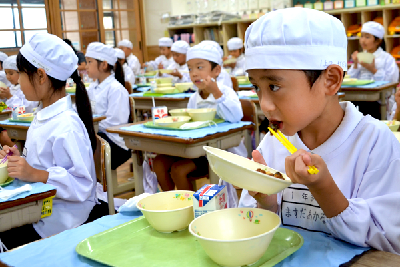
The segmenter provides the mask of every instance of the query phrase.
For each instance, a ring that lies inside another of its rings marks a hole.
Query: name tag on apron
[[[317,202],[314,198],[309,190],[305,186],[297,185],[293,185],[290,187],[285,189],[282,194],[281,215],[282,224],[288,226],[293,226],[301,228],[306,230],[330,233],[325,223],[326,217],[324,213]]]

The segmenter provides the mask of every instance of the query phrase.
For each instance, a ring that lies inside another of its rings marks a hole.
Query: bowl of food
[[[3,110],[7,109],[7,105],[3,102],[1,100],[0,105],[0,112],[4,111]]]
[[[155,71],[149,71],[144,74],[144,76],[148,77],[152,77],[156,75],[157,75],[158,71],[157,70]]]
[[[33,121],[34,117],[34,114],[32,113],[24,113],[26,114],[22,114],[17,116],[18,120],[28,121],[32,122],[30,121]]]
[[[266,194],[275,194],[290,186],[292,183],[289,177],[285,174],[279,172],[271,168],[251,160],[224,150],[207,146],[202,147],[206,152],[208,161],[212,170],[222,179],[238,187],[246,189],[250,191],[254,191]]]
[[[158,87],[153,89],[155,93],[170,94],[178,93],[178,92],[175,87]]]
[[[168,77],[164,78],[157,78],[156,81],[158,85],[168,83],[172,84],[173,80],[173,77]]]
[[[164,83],[160,84],[157,84],[157,87],[173,87],[173,84],[171,83]]]
[[[172,69],[161,69],[158,71],[162,74],[169,74],[175,71]]]
[[[182,125],[190,121],[191,119],[191,117],[187,116],[173,116],[171,117],[167,117],[155,120],[155,124],[156,124],[162,127],[174,128],[178,128]]]
[[[182,92],[186,91],[191,88],[193,88],[193,83],[176,83],[175,86],[178,90],[178,91],[182,93]]]
[[[189,227],[189,231],[198,241],[207,254],[213,261],[222,266],[249,266],[257,262],[265,253],[273,237],[275,232],[281,224],[280,217],[271,211],[257,208],[230,208],[207,213],[197,218],[190,223]]]
[[[1,184],[5,183],[8,178],[7,162],[5,163],[0,164],[0,184]]]
[[[0,88],[7,88],[7,85],[5,83],[0,81]]]
[[[157,193],[144,198],[137,203],[137,207],[143,214],[151,226],[158,231],[164,233],[169,233],[186,229],[194,217],[193,208],[193,194],[196,192],[184,190],[177,190],[175,191],[169,191]]]
[[[384,120],[381,122],[383,122],[389,127],[391,131],[395,132],[398,131],[400,124],[400,122],[395,120],[391,121]]]
[[[187,111],[187,109],[171,109],[173,110],[169,110],[169,112],[171,115],[172,116],[188,116],[190,117]]]
[[[233,57],[234,58],[229,58],[224,61],[223,64],[232,64],[237,62],[237,59]]]
[[[373,55],[375,54],[364,52],[359,52],[361,53],[357,53],[357,57],[358,61],[363,62],[369,64],[373,62],[375,56]]]
[[[202,108],[204,109],[188,109],[188,113],[190,117],[191,117],[193,121],[206,121],[213,120],[215,117],[216,113],[216,109],[206,108]]]

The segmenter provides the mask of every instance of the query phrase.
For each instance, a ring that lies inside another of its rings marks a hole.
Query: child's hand
[[[355,65],[357,65],[358,61],[357,55],[358,53],[358,51],[354,51],[351,56],[352,59]]]
[[[182,79],[182,75],[176,68],[171,74],[172,76],[177,77],[180,79]]]
[[[14,156],[20,156],[20,153],[17,147],[16,146],[10,147],[6,145],[4,147],[3,145],[3,150],[0,151],[0,159],[4,158],[5,156],[11,152],[12,152],[13,157]]]
[[[217,99],[221,97],[222,95],[222,93],[219,88],[216,81],[212,78],[209,75],[207,78],[203,80],[203,82],[205,86],[204,90],[209,93],[212,94],[213,94],[214,98]]]
[[[12,96],[11,92],[10,94],[10,89],[8,88],[0,88],[0,98],[3,99],[10,99]]]
[[[377,69],[375,67],[375,60],[374,58],[372,63],[369,63],[359,62],[359,64],[369,71],[373,73],[374,75],[377,71]]]
[[[7,164],[8,173],[10,177],[17,178],[23,181],[30,182],[41,182],[46,183],[48,179],[48,172],[46,171],[36,169],[32,167],[27,163],[26,159],[19,156],[8,156],[8,166]]]
[[[322,158],[318,155],[307,152],[303,150],[299,150],[293,154],[285,159],[285,168],[287,176],[291,179],[293,183],[297,183],[302,184],[306,186],[310,189],[310,187],[316,187],[320,185],[330,174],[326,164]],[[314,166],[320,171],[316,174],[312,174],[308,173],[309,166]]]
[[[158,65],[158,69],[163,69],[164,67],[162,63],[159,63]]]
[[[252,191],[249,191],[249,193],[258,203],[260,207],[271,211],[276,212],[277,204],[277,198],[276,194],[272,195],[269,195],[256,192]],[[266,162],[265,161],[261,154],[258,150],[254,150],[252,153],[253,161],[264,165],[267,166]]]

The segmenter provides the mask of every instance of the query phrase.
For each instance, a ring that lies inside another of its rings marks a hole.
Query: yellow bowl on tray
[[[162,74],[169,74],[173,72],[175,70],[171,69],[161,69],[158,71]]]
[[[156,230],[163,233],[170,233],[174,231],[180,231],[186,229],[194,217],[193,208],[193,194],[196,192],[185,190],[177,190],[175,191],[169,191],[157,193],[144,198],[137,203],[137,207],[143,214],[151,226]]]
[[[28,121],[33,121],[34,117],[34,114],[32,113],[25,113],[27,114],[18,115],[17,117],[19,120]]]
[[[155,93],[170,94],[178,93],[178,92],[175,87],[158,87],[160,88],[155,88],[154,91]]]
[[[68,87],[65,89],[67,93],[75,93],[76,91],[76,87]]]
[[[6,163],[0,164],[0,184],[3,184],[8,178],[7,161]]]
[[[191,117],[187,116],[173,116],[171,117],[167,117],[155,120],[155,124],[156,124],[163,127],[174,128],[178,128],[182,125],[190,121],[191,119]]]
[[[206,108],[202,109],[188,109],[188,111],[187,111],[189,115],[192,119],[194,121],[204,121],[213,120],[215,117],[216,113],[216,109]]]
[[[361,52],[357,54],[357,57],[358,61],[363,62],[369,64],[371,64],[373,61],[375,57],[374,54],[365,52]]]
[[[178,90],[178,91],[182,93],[182,92],[186,91],[191,88],[193,88],[193,83],[176,83],[175,86]]]
[[[152,77],[153,76],[157,75],[158,71],[157,70],[155,71],[149,71],[144,74],[144,76]]]
[[[175,117],[178,116],[188,116],[190,119],[189,113],[188,115],[187,109],[172,109],[174,110],[169,110],[169,113],[172,114],[170,115]]]
[[[157,87],[162,87],[160,88],[165,87],[173,87],[173,84],[171,83],[163,83],[161,84],[157,84]]]
[[[281,172],[282,179],[274,176],[278,171],[264,165],[258,163],[251,160],[224,150],[207,146],[203,147],[207,154],[207,159],[212,170],[222,179],[238,187],[253,191],[260,192],[266,194],[275,194],[290,186],[292,183],[289,177]],[[259,169],[272,174],[267,174],[257,171]]]
[[[400,122],[395,120],[396,121],[392,121],[382,120],[382,122],[383,122],[389,127],[392,132],[394,132],[398,131],[400,124]]]
[[[190,223],[189,228],[190,233],[194,236],[210,258],[218,264],[222,266],[249,266],[257,262],[266,252],[275,232],[279,227],[281,223],[280,217],[274,213],[267,210],[256,208],[230,208],[207,213],[197,218]]]

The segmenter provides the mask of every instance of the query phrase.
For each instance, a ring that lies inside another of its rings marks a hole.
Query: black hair
[[[80,118],[84,124],[88,133],[92,148],[93,152],[96,150],[97,142],[93,124],[93,118],[92,111],[88,95],[85,87],[76,69],[71,77],[76,84],[76,97],[75,95],[77,111]],[[34,84],[34,76],[37,72],[37,68],[30,63],[20,52],[17,56],[17,66],[19,71],[27,74],[32,85]],[[54,92],[60,91],[66,86],[66,81],[62,81],[54,78],[50,76],[48,76],[49,79]]]
[[[117,60],[116,64],[115,65],[115,71],[114,71],[116,80],[121,83],[124,87],[125,89],[125,75],[121,63]],[[114,66],[107,64],[107,67],[106,72],[110,72],[111,73],[114,69]],[[96,59],[98,68],[103,61],[97,60]]]
[[[380,40],[381,40],[379,47],[380,47],[385,51],[386,51],[386,47],[385,40],[383,39],[377,38],[379,37],[373,36],[375,37],[375,41]]]
[[[76,55],[77,51],[74,46],[73,46],[71,41],[68,39],[63,39],[63,41],[69,45],[73,50]]]
[[[302,70],[305,74],[308,80],[310,86],[311,88],[314,84],[325,70]],[[345,72],[343,72],[343,77],[345,76]]]
[[[211,65],[211,70],[214,70],[219,64],[212,61],[209,61]]]

